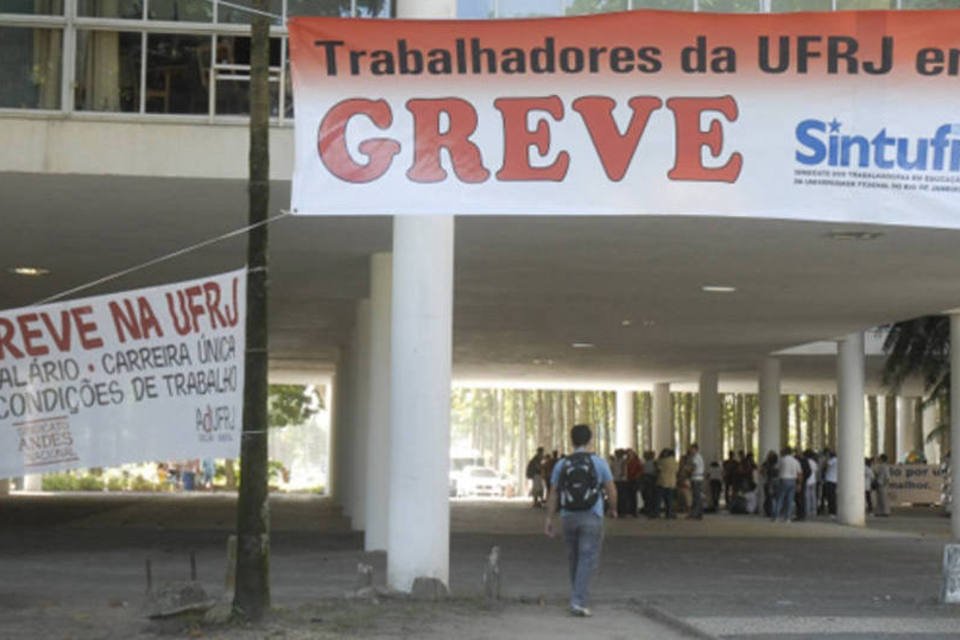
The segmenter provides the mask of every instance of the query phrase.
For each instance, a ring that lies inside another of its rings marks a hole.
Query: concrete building
[[[271,227],[271,370],[277,379],[312,382],[335,377],[334,490],[356,527],[366,529],[366,548],[387,550],[390,585],[407,590],[418,576],[447,582],[449,516],[447,502],[450,382],[509,381],[527,386],[570,385],[653,391],[653,442],[661,447],[671,438],[668,405],[671,385],[692,385],[700,391],[704,451],[716,455],[717,392],[760,391],[760,451],[780,447],[780,393],[839,392],[842,521],[862,525],[863,393],[880,393],[877,356],[865,358],[864,333],[873,326],[960,307],[960,271],[955,258],[960,231],[897,226],[700,217],[461,217],[409,218],[284,217]],[[0,1],[0,256],[0,308],[24,306],[243,227],[246,220],[246,87],[249,44],[245,0],[22,0]],[[295,15],[355,15],[373,18],[498,18],[578,12],[581,4],[567,0],[351,0],[273,0],[271,209],[277,213],[288,206],[292,165],[292,105],[284,18]],[[238,267],[244,262],[244,239],[240,235],[84,291],[85,295],[179,280]],[[660,7],[694,10],[784,11],[797,9],[910,8],[930,5],[920,0],[720,3],[694,0],[658,2],[609,2],[609,9]],[[900,446],[914,438],[902,421]],[[828,348],[787,349],[826,340]]]

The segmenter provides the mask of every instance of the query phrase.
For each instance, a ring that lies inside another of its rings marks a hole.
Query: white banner
[[[242,270],[192,281],[46,305],[0,312],[0,477],[136,462],[238,456],[243,405],[246,286],[246,271]]]
[[[890,465],[890,480],[887,490],[890,504],[901,504],[905,503],[918,504],[933,504],[940,503],[943,483],[939,468],[935,465],[913,464]]]
[[[291,210],[300,214],[571,214],[736,216],[960,228],[960,115],[956,114],[958,11],[857,11],[747,15],[635,11],[582,17],[524,20],[428,21],[295,18],[289,22],[296,119],[296,152]]]

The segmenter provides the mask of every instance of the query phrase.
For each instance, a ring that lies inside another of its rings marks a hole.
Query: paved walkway
[[[593,590],[598,616],[586,622],[594,638],[647,637],[854,638],[960,637],[960,609],[939,604],[941,557],[950,522],[932,512],[913,511],[885,520],[872,520],[866,529],[843,527],[827,519],[786,525],[747,516],[713,515],[701,521],[630,519],[608,523],[602,564]],[[220,593],[225,566],[225,538],[233,527],[234,498],[224,495],[194,494],[169,496],[93,495],[61,496],[10,496],[0,501],[0,637],[132,637],[143,625],[137,611],[145,590],[144,561],[152,558],[156,582],[187,577],[190,551],[197,553],[199,578],[211,593]],[[456,501],[451,508],[451,589],[459,599],[472,603],[480,592],[484,560],[493,543],[502,547],[504,593],[509,606],[496,612],[471,609],[434,611],[431,624],[384,637],[457,638],[553,637],[574,622],[565,616],[566,580],[562,541],[546,539],[541,533],[543,513],[517,501]],[[291,610],[340,597],[354,588],[357,562],[372,562],[381,582],[386,567],[383,553],[363,553],[361,535],[347,531],[346,523],[327,500],[313,496],[279,496],[273,499],[272,579],[274,604]],[[344,630],[343,635],[378,639],[385,630],[378,627]],[[8,629],[20,629],[33,635],[4,635]],[[296,626],[284,629],[287,637],[298,637]],[[308,637],[325,637],[315,628]]]

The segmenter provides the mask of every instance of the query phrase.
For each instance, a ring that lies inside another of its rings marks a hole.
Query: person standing
[[[709,465],[705,480],[709,490],[708,511],[713,512],[719,512],[720,498],[723,492],[722,468],[718,462],[714,460]]]
[[[677,478],[679,466],[672,449],[663,449],[657,461],[657,489],[656,506],[653,517],[658,517],[661,503],[663,504],[666,519],[672,519],[676,517],[673,512],[674,501],[676,496]]]
[[[644,513],[650,518],[655,518],[657,515],[659,504],[657,500],[657,477],[658,473],[655,452],[651,450],[646,450],[643,455],[643,459],[642,494],[644,505]]]
[[[780,518],[787,523],[791,521],[793,514],[794,501],[797,484],[802,478],[802,469],[799,463],[793,455],[791,447],[783,447],[777,469],[777,475],[779,484],[777,492],[777,507],[773,520]]]
[[[817,514],[817,485],[820,474],[815,452],[811,450],[807,450],[804,454],[810,468],[810,475],[806,478],[805,483],[804,491],[806,514],[806,518],[814,518]]]
[[[525,474],[531,485],[530,490],[530,494],[533,499],[532,507],[537,508],[542,506],[543,492],[541,469],[544,453],[544,449],[542,446],[537,448],[535,455],[529,461],[527,465]]]
[[[705,467],[703,458],[699,451],[698,444],[695,443],[690,446],[687,459],[690,470],[691,495],[691,508],[688,519],[694,519],[701,520],[703,517],[703,490]]]
[[[890,468],[886,454],[881,454],[877,463],[874,467],[874,472],[876,487],[876,505],[874,515],[880,517],[888,517],[890,514],[890,509],[889,498],[887,494],[887,488],[890,482]]]
[[[643,475],[644,465],[640,460],[637,452],[632,449],[627,449],[627,490],[628,494],[627,505],[628,514],[634,517],[638,517],[638,505],[637,494],[640,487],[640,482]]]
[[[551,487],[547,502],[547,514],[543,532],[549,537],[555,537],[554,516],[559,508],[562,518],[562,529],[568,555],[569,573],[571,587],[570,614],[579,617],[588,617],[592,614],[588,607],[590,583],[599,563],[603,534],[604,501],[601,492],[601,488],[605,491],[610,505],[610,516],[616,518],[617,492],[609,466],[602,458],[586,450],[593,435],[588,425],[579,424],[572,427],[570,435],[575,451],[555,465],[551,479]]]
[[[864,484],[866,511],[867,515],[874,513],[872,497],[872,492],[875,487],[875,474],[872,467],[873,463],[872,459],[868,457],[869,458],[865,458],[864,473]]]
[[[763,489],[764,496],[763,505],[763,511],[765,516],[776,520],[777,496],[778,483],[777,474],[777,467],[780,460],[774,450],[770,450],[767,454],[762,467]]]
[[[827,450],[827,455],[825,463],[824,478],[824,496],[827,503],[827,509],[831,518],[836,518],[837,510],[837,489],[838,471],[837,467],[838,461],[835,453],[831,450]]]

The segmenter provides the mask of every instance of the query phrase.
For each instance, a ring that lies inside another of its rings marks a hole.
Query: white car
[[[505,494],[507,482],[498,472],[488,467],[471,466],[464,468],[459,479],[457,488],[459,496],[488,496],[501,497]]]

